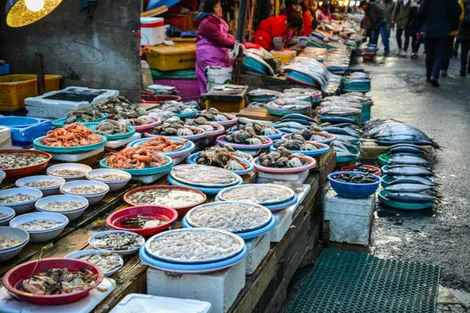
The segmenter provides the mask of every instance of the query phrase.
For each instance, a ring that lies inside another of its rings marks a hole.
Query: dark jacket
[[[457,0],[423,0],[418,10],[419,21],[424,25],[425,36],[429,38],[447,38],[451,30],[452,26],[459,17],[461,10]]]
[[[407,25],[411,7],[412,0],[409,0],[405,7],[403,0],[399,0],[396,4],[393,12],[392,19],[396,22],[397,28],[398,29],[405,29]]]
[[[470,16],[470,0],[466,0],[464,3],[464,10],[465,14],[464,14],[464,18],[460,26],[459,33],[459,38],[462,40],[466,41],[470,41],[470,19],[467,19],[465,16]]]
[[[418,32],[421,27],[421,25],[419,25],[418,12],[418,6],[417,4],[413,2],[410,7],[409,16],[408,14],[408,19],[405,30],[410,33],[418,33]]]
[[[379,4],[375,2],[371,2],[368,6],[365,11],[367,17],[370,22],[370,25],[371,29],[379,29],[382,25],[386,24],[386,22],[383,9]]]

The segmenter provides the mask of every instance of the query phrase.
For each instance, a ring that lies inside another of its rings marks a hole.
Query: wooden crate
[[[268,113],[266,108],[244,108],[236,115],[239,117],[243,117],[258,120],[262,120],[267,121],[276,122],[280,120],[279,116],[272,115]]]

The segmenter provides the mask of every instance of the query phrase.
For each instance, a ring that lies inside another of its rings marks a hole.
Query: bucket
[[[213,86],[217,85],[230,84],[231,82],[232,72],[232,68],[212,67],[206,67],[205,71],[207,79],[207,91],[211,90]]]

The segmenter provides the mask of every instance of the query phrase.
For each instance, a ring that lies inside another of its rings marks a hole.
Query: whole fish
[[[400,183],[398,184],[394,184],[389,186],[384,189],[391,192],[412,192],[410,193],[420,192],[428,190],[434,191],[434,186],[420,184]]]
[[[402,147],[407,147],[416,149],[421,151],[424,152],[424,149],[420,146],[412,144],[404,143],[400,143],[388,147],[387,150],[388,151],[390,151],[392,149]]]
[[[392,193],[388,193],[385,197],[390,200],[394,201],[409,202],[421,203],[428,202],[433,202],[437,199],[435,198],[437,197],[423,193],[398,192],[390,192]]]
[[[361,134],[357,131],[354,131],[345,127],[346,128],[332,127],[328,127],[326,128],[322,128],[322,131],[326,131],[333,134],[345,135],[359,138]]]
[[[304,120],[309,122],[313,122],[315,121],[311,118],[307,116],[300,114],[295,113],[291,113],[291,114],[286,115],[281,118],[281,121],[283,121],[290,118]]]
[[[438,184],[429,178],[421,176],[388,176],[386,177],[391,177],[391,180],[387,182],[389,185],[398,184],[410,183],[413,184],[419,184],[431,186],[437,186]]]
[[[305,128],[305,125],[302,124],[297,122],[276,122],[278,123],[274,123],[274,127],[277,128],[290,128],[301,129]]]
[[[434,176],[434,173],[428,169],[424,167],[414,166],[398,166],[400,167],[396,167],[390,168],[388,169],[387,174],[393,176],[397,175],[414,176]]]
[[[432,166],[432,162],[430,162],[425,159],[419,157],[411,156],[392,156],[388,161],[389,164],[397,164],[412,165],[416,165],[428,167]]]
[[[388,153],[391,159],[393,157],[408,156],[417,157],[422,158],[427,160],[427,156],[423,153],[415,152],[394,152],[392,153]]]

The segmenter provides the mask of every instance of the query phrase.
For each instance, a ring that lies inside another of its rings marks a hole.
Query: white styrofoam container
[[[173,297],[187,299],[194,299],[202,301],[206,301],[212,304],[210,313],[224,313],[228,311],[245,285],[246,264],[245,263],[246,257],[242,261],[227,269],[211,273],[197,274],[186,274],[170,273],[149,267],[147,271],[147,294],[166,297]]]
[[[253,274],[266,255],[268,254],[270,247],[270,232],[263,235],[249,240],[246,240],[246,244],[248,251],[246,258],[246,274],[249,275]]]
[[[110,313],[170,313],[168,312],[177,313],[208,313],[211,307],[209,302],[187,299],[183,299],[166,297],[162,297],[143,294],[128,294],[125,298],[120,301],[111,311]]]
[[[140,17],[141,27],[141,46],[150,45],[157,45],[163,43],[165,39],[165,35],[164,20],[163,18],[153,17]]]
[[[329,220],[330,237],[330,241],[362,245],[369,245],[370,239],[370,232],[373,220],[373,213],[375,209],[376,198],[374,194],[367,198],[360,198],[356,199],[340,197],[334,190],[329,189],[324,196],[324,220]]]

